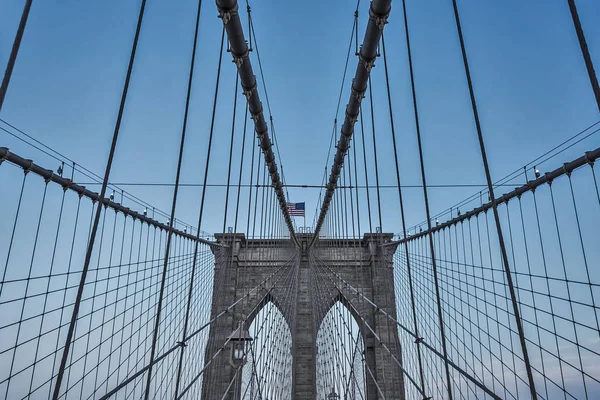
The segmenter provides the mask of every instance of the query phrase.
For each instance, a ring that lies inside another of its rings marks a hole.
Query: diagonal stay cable
[[[36,139],[32,136],[1,118],[0,122],[8,126],[10,130],[0,125],[0,130],[12,136],[22,142],[30,146],[44,154],[62,163],[69,162],[72,171],[76,171],[90,180],[89,182],[81,182],[80,185],[102,185],[102,177],[101,177],[85,167],[51,147]],[[155,207],[129,192],[122,189],[120,184],[109,182],[107,187],[115,191],[121,192],[124,198],[128,199],[141,206],[151,209],[156,213],[167,218],[168,214],[164,211]],[[175,221],[194,230],[195,228],[183,221],[175,219]],[[210,236],[206,232],[202,232],[202,236]],[[164,186],[171,186],[175,183],[169,183]],[[180,186],[188,186],[185,184],[180,184]],[[60,177],[63,175],[55,175]],[[127,182],[124,186],[128,186]]]
[[[596,127],[600,124],[600,121],[596,121],[574,135],[570,137],[534,159],[529,161],[525,166],[517,169],[498,180],[493,183],[494,188],[506,186],[520,186],[520,183],[507,183],[523,175],[523,170],[531,166],[543,164],[555,158],[569,149],[600,132],[600,127]],[[449,208],[457,210],[463,207],[477,199],[486,191],[479,191]],[[441,217],[447,213],[448,209],[447,209],[431,217],[436,218]],[[413,230],[422,225],[426,224],[425,221],[408,228],[408,231]],[[487,189],[487,184],[481,186]],[[428,185],[428,187],[436,187],[433,185]]]
[[[341,297],[344,301],[344,305],[352,311],[359,318],[361,323],[365,326],[379,343],[379,344],[390,356],[393,361],[408,378],[418,391],[420,391],[419,386],[402,364],[392,352],[388,345],[386,345],[380,335],[376,331],[364,318],[364,317],[351,301],[347,298],[333,280],[330,275],[331,274],[337,277],[331,270],[324,272],[329,272],[330,274],[324,273],[329,280],[335,289],[339,291]],[[312,260],[314,260],[319,264],[320,264],[323,270],[329,269],[324,262],[320,259],[312,252],[311,253]],[[376,385],[377,383],[376,377],[372,377]],[[425,393],[421,392],[421,393],[425,399]]]
[[[380,313],[418,341],[425,347],[437,356],[442,358],[443,354],[425,340],[419,337],[407,327],[405,326],[389,314],[382,308],[363,294],[359,290],[355,288],[343,278],[337,274],[320,259],[316,255],[312,255],[319,263],[323,267],[329,272],[327,275],[337,289],[341,292],[341,288],[332,280],[331,276],[334,276],[338,280],[346,287],[368,303],[373,307],[375,311]],[[452,360],[448,360],[448,364],[454,368],[459,373],[495,399],[501,399],[495,393],[456,364]],[[367,327],[375,336],[376,334],[371,326],[365,321]],[[411,381],[419,391],[417,384],[411,379]],[[354,307],[351,301],[349,304]],[[358,310],[355,310],[359,316]]]
[[[211,363],[215,360],[218,355],[225,349],[232,338],[228,337],[225,341],[205,364],[201,371],[194,377],[186,387],[182,390],[177,399],[184,397],[187,392],[203,374]],[[266,294],[262,297],[248,313],[242,323],[245,323],[267,300],[270,296],[271,289],[268,289]],[[272,277],[280,271],[287,269],[289,275],[295,268],[296,263],[290,266],[289,267],[290,261],[297,259],[297,254],[294,254],[287,262],[269,277]],[[233,307],[245,298],[248,294],[245,296],[240,298],[233,304],[228,309]],[[277,278],[273,284],[273,288],[284,276],[283,274]],[[263,287],[261,282],[256,288]],[[219,315],[226,313],[226,310]]]
[[[100,398],[100,400],[107,400],[123,388],[145,373],[150,367],[157,364],[192,339],[209,327],[216,321],[229,313],[239,304],[256,292],[268,282],[285,269],[289,268],[289,264],[293,261],[296,256],[294,255],[288,259],[285,263],[244,295],[237,300],[194,331],[190,333],[180,342],[176,344],[132,375],[120,383]]]

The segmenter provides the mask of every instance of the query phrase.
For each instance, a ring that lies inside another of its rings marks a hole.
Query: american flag
[[[304,216],[305,214],[305,203],[303,202],[301,203],[287,203],[287,208],[290,215],[291,216]]]

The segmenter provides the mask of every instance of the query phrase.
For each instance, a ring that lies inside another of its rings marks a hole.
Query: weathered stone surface
[[[315,306],[313,302],[326,300],[312,298],[309,257],[305,249],[310,238],[308,235],[298,235],[301,247],[297,249],[290,240],[246,240],[243,234],[216,235],[219,241],[228,245],[225,256],[216,257],[212,310],[213,318],[242,297],[247,296],[230,312],[211,325],[205,359],[213,360],[204,373],[202,394],[204,399],[221,398],[236,372],[228,363],[229,353],[227,348],[215,356],[229,334],[235,330],[239,321],[246,319],[246,328],[250,325],[254,316],[265,303],[265,299],[278,305],[278,300],[290,295],[289,282],[279,281],[276,285],[269,284],[247,297],[249,292],[291,259],[299,256],[298,283],[294,285],[296,305],[292,312],[287,308],[278,306],[288,323],[292,332],[292,386],[289,393],[291,399],[306,400],[316,399],[316,332],[322,319],[333,304],[338,300],[345,304],[357,321],[364,341],[366,362],[380,389],[388,399],[404,399],[403,375],[398,363],[402,361],[397,326],[360,296],[348,291],[331,293],[328,300],[330,304]],[[368,234],[361,240],[319,240],[311,252],[345,281],[396,319],[392,264],[393,246],[381,246],[392,238],[390,234]],[[380,399],[378,388],[373,379],[366,378],[366,399]],[[232,386],[226,398],[237,399],[241,398],[240,388],[236,391]]]

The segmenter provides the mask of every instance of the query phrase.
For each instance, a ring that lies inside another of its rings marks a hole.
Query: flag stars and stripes
[[[305,203],[303,202],[301,203],[287,203],[287,209],[290,216],[305,216]]]

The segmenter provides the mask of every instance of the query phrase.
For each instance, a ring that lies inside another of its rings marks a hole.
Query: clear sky
[[[459,5],[469,60],[493,179],[501,178],[600,120],[566,0],[504,1],[460,0]],[[37,1],[33,5],[13,75],[0,118],[97,174],[103,175],[141,1]],[[358,58],[351,56],[338,115],[336,108],[356,1],[279,1],[253,0],[252,13],[281,158],[276,159],[289,185],[321,185],[325,168],[333,164],[328,150],[335,117],[341,120]],[[195,20],[196,1],[148,1],[124,117],[111,175],[111,182],[172,184],[175,176]],[[407,0],[427,178],[430,185],[486,184],[484,177],[450,0]],[[203,179],[222,26],[214,2],[204,0],[181,181],[198,185]],[[421,184],[401,4],[395,0],[385,31],[394,116],[403,184]],[[226,184],[236,70],[229,54],[224,55],[208,183]],[[382,58],[372,72],[375,129],[381,185],[394,185],[396,181]],[[0,68],[6,65],[25,0],[0,1]],[[597,226],[599,210],[587,175],[588,194],[579,205],[591,212],[581,220],[594,282],[598,282]],[[593,61],[600,71],[600,1],[576,0]],[[0,120],[0,144],[46,168],[57,169],[59,162],[8,134],[17,132]],[[202,230],[213,233],[222,230],[225,188],[209,188]],[[431,187],[430,194],[431,214],[442,212],[480,189]],[[164,211],[171,209],[172,186],[123,186],[128,192]],[[181,187],[176,217],[193,225],[197,224],[201,187]],[[545,173],[600,146],[600,135],[594,134],[538,168]],[[396,188],[382,189],[383,231],[398,233],[401,229]],[[408,227],[425,220],[421,188],[411,187],[404,191]],[[0,211],[15,206],[20,182],[2,168],[0,172]],[[231,182],[238,181],[244,106],[243,96],[239,92]],[[313,220],[320,189],[288,188],[291,202],[306,202],[308,225]],[[370,113],[365,115],[367,157],[370,183],[374,183]],[[582,272],[578,243],[574,235],[564,240],[576,252],[566,256],[572,271]],[[364,35],[369,1],[362,0],[359,9],[359,42]],[[251,129],[247,132],[243,182],[249,183]],[[556,246],[547,246],[554,255],[548,258],[551,274],[560,267]],[[245,222],[248,190],[242,189],[240,219]],[[570,200],[565,181],[558,201],[567,204]],[[573,225],[574,217],[565,211],[559,223]],[[1,224],[0,239],[6,243],[10,226]],[[251,55],[255,73],[259,74],[256,50]],[[143,207],[125,199],[124,204],[142,212]],[[261,86],[260,95],[269,119],[265,94]],[[52,201],[57,203],[61,192],[55,186]],[[77,172],[75,182],[91,182]],[[364,174],[359,163],[358,181],[364,183]],[[233,212],[231,206],[226,224],[231,227]],[[577,191],[583,178],[573,177]],[[588,337],[598,347],[596,332]],[[364,212],[361,216],[363,231],[367,225]],[[21,217],[35,223],[34,214]],[[243,22],[246,18],[245,7],[240,7]],[[549,215],[548,203],[539,207]],[[533,212],[526,216],[533,226]],[[361,191],[361,210],[366,205]],[[39,201],[31,195],[25,202]]]
[[[493,177],[498,179],[599,119],[566,2],[556,1],[459,2],[466,41]],[[34,3],[1,118],[98,174],[103,174],[139,7],[138,1],[73,2],[40,1]],[[332,165],[327,153],[356,2],[338,0],[327,2],[254,1],[251,5],[281,155],[286,181],[291,184],[320,184],[325,166]],[[111,177],[112,182],[173,182],[183,113],[196,3],[187,0],[175,2],[149,1],[141,35],[128,101]],[[484,184],[484,180],[450,1],[428,0],[408,3],[428,181],[432,184]],[[204,1],[197,60],[182,177],[183,182],[200,184],[203,175],[221,27],[213,1]],[[386,32],[393,101],[403,184],[420,184],[400,2],[394,2]],[[235,68],[226,54],[222,75],[209,182],[226,183],[227,156],[230,134]],[[381,184],[395,183],[382,59],[372,72]],[[0,65],[6,64],[24,1],[4,0],[0,9]],[[577,1],[593,60],[600,66],[600,26],[594,22],[600,14],[600,3],[593,0]],[[431,189],[432,213],[441,211],[476,191],[472,189]],[[170,208],[172,188],[125,187],[129,191],[164,211]],[[200,188],[182,188],[177,217],[196,225]],[[58,164],[1,131],[0,143],[48,168],[56,169]],[[424,220],[420,188],[406,190],[408,226]],[[307,221],[312,221],[319,189],[289,189],[290,201],[307,203]],[[547,165],[550,170],[600,143],[594,135],[580,146]],[[232,180],[237,182],[243,101],[239,102]],[[223,189],[210,189],[207,200],[222,213]],[[394,189],[382,190],[382,207],[394,208],[398,197]],[[202,228],[211,232],[220,230],[223,215],[211,215]],[[369,2],[360,3],[360,37],[362,41]],[[390,215],[383,230],[400,232],[399,219]],[[346,84],[353,76],[357,60],[351,56]],[[340,119],[349,94],[347,83],[343,92]],[[251,58],[258,74],[256,53]]]

